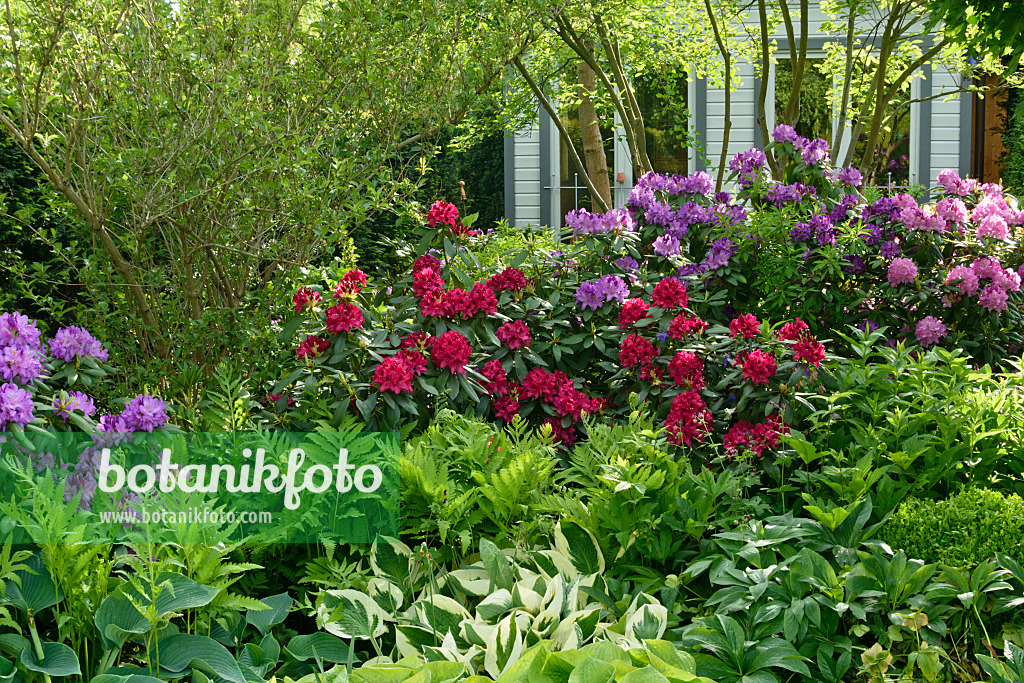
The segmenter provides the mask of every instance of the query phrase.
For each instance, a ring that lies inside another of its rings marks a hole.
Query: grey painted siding
[[[514,225],[518,227],[537,226],[541,221],[540,199],[541,195],[541,184],[540,180],[541,166],[540,126],[535,124],[531,129],[517,132],[513,139],[514,155],[512,187],[515,199]]]

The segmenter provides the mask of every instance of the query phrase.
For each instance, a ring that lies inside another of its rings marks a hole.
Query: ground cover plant
[[[1020,378],[1024,214],[1001,188],[942,173],[932,202],[901,195],[868,201],[856,170],[830,168],[827,144],[778,127],[769,150],[784,164],[783,181],[769,179],[762,150],[749,150],[731,161],[735,193],[716,193],[709,175],[641,177],[626,206],[603,214],[574,210],[561,234],[517,238],[475,223],[443,199],[430,206],[414,240],[391,245],[404,270],[372,277],[357,268],[311,272],[266,326],[282,362],[272,380],[253,383],[221,367],[203,399],[168,402],[150,395],[111,401],[111,354],[84,328],[47,330],[16,311],[0,315],[0,418],[6,498],[0,504],[0,679],[13,682],[60,678],[107,683],[174,681],[626,681],[1020,681],[1024,660],[1024,569],[1019,511],[1024,490],[1024,386]],[[138,503],[99,492],[88,458],[66,468],[59,457],[33,450],[33,433],[84,434],[94,450],[186,430],[236,434],[396,432],[402,435],[400,532],[365,544],[338,543],[325,535],[302,544],[257,544],[230,523],[210,527],[104,523],[97,513]]]

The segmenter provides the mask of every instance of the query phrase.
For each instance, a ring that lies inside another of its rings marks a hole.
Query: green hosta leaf
[[[616,671],[615,667],[612,664],[602,661],[596,657],[588,656],[573,670],[568,679],[568,683],[613,683]]]
[[[0,683],[10,683],[14,680],[17,670],[13,662],[1,656],[0,657]]]
[[[285,647],[285,651],[291,655],[295,660],[302,662],[312,659],[318,659],[333,663],[344,663],[348,661],[349,653],[349,646],[339,638],[328,633],[318,632],[292,638]]]
[[[292,598],[287,593],[284,593],[262,599],[261,602],[271,608],[267,610],[251,611],[246,612],[246,621],[258,629],[261,634],[265,636],[272,627],[283,622],[287,616],[293,604]]]
[[[169,572],[163,572],[156,577],[154,587],[143,579],[145,595],[136,587],[130,584],[121,585],[103,601],[93,619],[108,649],[120,648],[131,636],[148,632],[153,625],[166,616],[209,605],[222,590],[200,584],[180,574]]]
[[[80,675],[81,671],[79,661],[73,650],[63,643],[43,642],[42,647],[43,657],[38,659],[34,648],[28,647],[21,651],[20,662],[28,670],[46,674],[58,677]]]
[[[102,674],[91,679],[91,683],[166,683],[161,679],[150,676],[135,674],[125,676],[110,674]]]
[[[480,544],[481,559],[495,587],[502,589],[512,589],[514,578],[508,558],[494,543],[486,539],[481,539]]]
[[[577,571],[586,576],[594,574],[603,574],[605,570],[605,562],[596,538],[590,532],[574,522],[562,520],[556,526],[554,536],[556,550],[567,556]]]
[[[248,683],[237,662],[228,650],[221,644],[205,636],[186,634],[174,634],[159,641],[159,663],[161,668],[175,673],[182,672],[193,668],[234,683]],[[155,661],[156,652],[151,653]]]
[[[669,679],[650,666],[642,668],[632,671],[628,673],[619,680],[619,683],[670,683]]]
[[[0,601],[8,603],[25,614],[29,612],[37,614],[57,604],[63,597],[60,589],[56,587],[44,565],[41,553],[35,553],[25,564],[29,571],[19,571],[15,573],[20,579],[20,586],[13,581],[7,581],[4,596]]]

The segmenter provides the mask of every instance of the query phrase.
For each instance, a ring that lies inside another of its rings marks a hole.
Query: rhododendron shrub
[[[36,474],[51,476],[63,485],[65,503],[78,497],[80,509],[90,509],[98,486],[96,477],[101,449],[132,441],[137,433],[149,434],[164,430],[169,417],[166,404],[159,398],[141,394],[118,406],[99,406],[94,396],[102,383],[114,370],[108,363],[109,351],[87,329],[75,326],[59,328],[49,340],[45,339],[35,321],[18,312],[0,312],[0,456],[11,455]],[[79,445],[83,442],[89,446],[83,451]]]
[[[357,413],[373,429],[397,429],[408,423],[424,424],[441,405],[505,423],[519,418],[548,430],[556,441],[569,445],[582,436],[584,414],[614,420],[628,417],[630,394],[647,403],[674,444],[713,453],[732,424],[741,419],[759,425],[774,413],[779,424],[792,424],[800,395],[824,357],[824,349],[809,334],[787,341],[774,336],[769,325],[750,314],[737,317],[738,338],[728,325],[706,320],[717,304],[699,277],[679,276],[674,265],[643,244],[644,236],[613,215],[595,223],[593,214],[576,213],[582,229],[569,227],[564,252],[521,252],[510,256],[506,265],[487,277],[471,282],[465,273],[474,269],[472,252],[452,242],[443,227],[433,232],[438,256],[409,253],[410,269],[389,283],[369,283],[345,302],[360,310],[364,326],[332,329],[329,304],[312,296],[285,330],[296,350],[296,367],[272,391],[288,393],[295,405],[273,417],[300,424],[339,419],[346,413]],[[335,284],[307,283],[308,292],[331,292]],[[702,178],[686,188],[707,190]],[[432,248],[429,234],[420,247]]]

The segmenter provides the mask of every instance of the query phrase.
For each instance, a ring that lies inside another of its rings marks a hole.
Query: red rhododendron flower
[[[460,316],[467,318],[472,316],[473,312],[472,305],[472,299],[470,293],[460,288],[453,288],[440,293],[440,305],[443,317],[450,319]]]
[[[517,415],[520,408],[519,402],[515,398],[509,397],[498,397],[492,400],[492,404],[495,410],[495,415],[499,418],[509,422]]]
[[[522,398],[529,399],[539,398],[546,395],[557,394],[557,388],[554,376],[549,372],[542,368],[532,368],[523,379],[520,384],[519,394]]]
[[[512,321],[504,324],[496,331],[496,337],[510,349],[515,349],[521,347],[530,347],[531,339],[528,327],[523,321]]]
[[[425,317],[439,317],[443,315],[445,310],[437,296],[433,293],[428,293],[420,299],[420,312]]]
[[[734,338],[739,335],[742,338],[751,338],[756,337],[760,330],[760,323],[753,314],[743,314],[732,320],[729,324],[730,333],[729,336]]]
[[[792,322],[784,324],[779,333],[779,339],[787,341],[796,341],[802,339],[809,338],[810,334],[809,327],[805,322],[798,318]]]
[[[723,447],[727,454],[734,454],[741,451],[749,442],[749,434],[754,425],[748,421],[739,421],[731,427],[723,437]]]
[[[334,298],[339,299],[349,299],[353,298],[366,286],[367,280],[365,273],[358,269],[348,270],[334,290]]]
[[[620,330],[625,330],[640,320],[648,316],[648,304],[641,299],[627,299],[624,303],[618,319]]]
[[[323,353],[328,347],[330,343],[328,340],[320,338],[314,335],[309,335],[299,345],[297,352],[297,356],[300,360],[305,357],[314,358]]]
[[[354,304],[346,302],[342,302],[334,306],[327,311],[326,327],[329,332],[336,333],[343,332],[348,333],[355,328],[362,328],[364,320],[364,314],[359,307]]]
[[[444,282],[439,275],[439,271],[427,268],[422,268],[414,272],[414,277],[413,286],[414,292],[417,297],[423,297],[429,294],[436,294],[444,289]]]
[[[440,261],[435,257],[429,254],[424,254],[417,259],[413,264],[412,271],[414,274],[424,269],[431,270],[440,273],[441,267]]]
[[[585,394],[575,389],[573,383],[570,381],[563,384],[552,402],[553,407],[560,416],[571,416],[574,421],[578,421],[583,411],[594,412],[594,408],[600,408],[601,402],[596,402]]]
[[[750,432],[749,443],[748,447],[760,457],[765,449],[775,449],[780,443],[780,434],[789,434],[790,430],[778,413],[773,413],[765,422],[754,426]]]
[[[652,295],[652,303],[665,309],[670,309],[678,307],[686,307],[688,304],[688,297],[687,290],[684,284],[675,278],[670,277],[663,280],[655,286]]]
[[[469,360],[472,350],[467,338],[452,329],[436,338],[432,350],[431,359],[438,368],[446,369],[455,374],[465,374],[465,366]]]
[[[419,376],[427,369],[428,363],[427,358],[421,352],[410,349],[401,349],[395,357],[401,359],[412,372],[414,376]]]
[[[495,292],[499,293],[505,291],[520,291],[526,288],[529,284],[529,280],[521,270],[513,267],[509,267],[500,272],[488,280],[488,284]]]
[[[477,313],[482,313],[486,315],[493,315],[497,310],[497,299],[494,291],[485,281],[479,281],[474,284],[471,293],[470,302],[471,308],[470,317]]]
[[[793,356],[794,360],[803,360],[816,367],[820,366],[821,361],[825,359],[826,353],[825,348],[821,343],[814,339],[802,339],[793,346]]]
[[[400,357],[387,357],[374,369],[373,384],[379,387],[381,391],[389,391],[396,394],[413,391],[412,382],[414,375],[413,370]]]
[[[292,299],[296,312],[301,312],[302,308],[308,305],[312,305],[320,302],[322,298],[319,292],[306,288],[301,288],[294,294]]]
[[[709,324],[698,317],[689,317],[684,314],[680,314],[671,321],[668,331],[668,336],[676,341],[692,334],[701,334],[708,328]]]
[[[649,382],[654,386],[659,386],[663,384],[663,380],[666,370],[653,365],[649,365],[641,369],[640,380]]]
[[[488,381],[485,387],[490,395],[495,396],[506,396],[510,393],[507,381],[507,376],[500,361],[496,360],[486,364],[480,372]]]
[[[689,445],[694,441],[704,441],[710,433],[713,421],[712,414],[696,391],[691,390],[676,396],[671,405],[669,414],[665,423],[670,442],[676,445]]]
[[[621,343],[619,355],[620,365],[627,368],[633,368],[639,366],[643,367],[649,364],[658,354],[656,349],[650,341],[638,335],[634,334],[625,338]]]
[[[400,348],[405,349],[413,349],[422,353],[426,352],[434,343],[434,338],[422,331],[415,331],[405,336],[401,341]]]
[[[758,349],[749,353],[742,361],[743,372],[743,379],[749,379],[755,384],[763,383],[768,384],[769,379],[776,373],[777,365],[775,358],[772,355]]]
[[[705,386],[703,371],[704,364],[702,359],[694,353],[689,351],[679,351],[672,359],[669,364],[669,373],[677,385],[689,388],[694,391],[702,391]]]
[[[438,200],[433,203],[428,211],[426,219],[427,223],[432,227],[440,223],[446,224],[450,226],[454,226],[458,220],[459,216],[457,207],[451,203]]]

